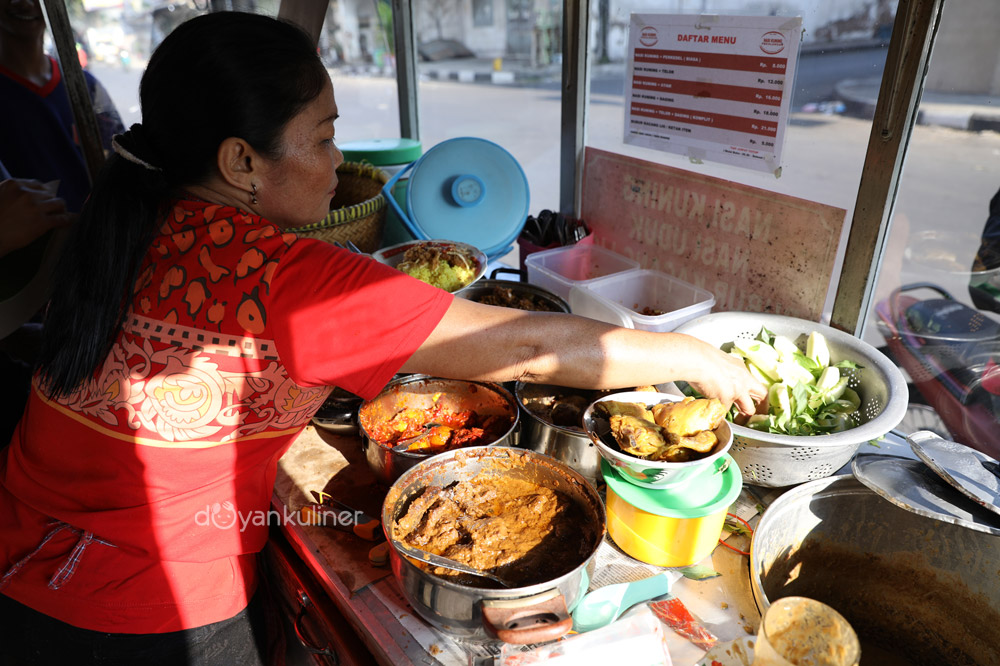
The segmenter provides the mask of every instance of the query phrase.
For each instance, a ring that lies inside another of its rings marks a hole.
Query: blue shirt
[[[69,211],[79,212],[90,190],[89,178],[68,94],[57,61],[51,58],[52,77],[45,86],[39,87],[0,66],[0,96],[3,120],[0,124],[0,160],[14,178],[31,178],[44,182],[60,180],[58,194],[66,201]],[[103,86],[89,72],[84,72],[98,124],[102,144],[105,150],[110,150],[112,136],[124,131],[119,114]]]

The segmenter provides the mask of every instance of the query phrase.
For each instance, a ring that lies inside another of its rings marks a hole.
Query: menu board
[[[632,14],[629,34],[624,143],[685,155],[695,161],[708,160],[772,173],[780,177],[781,155],[802,28],[800,17],[760,17]]]

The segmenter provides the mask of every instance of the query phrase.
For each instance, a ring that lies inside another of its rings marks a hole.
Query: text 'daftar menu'
[[[695,160],[708,160],[780,174],[782,146],[801,31],[801,18],[632,14],[629,37],[629,60],[624,143],[686,155]]]

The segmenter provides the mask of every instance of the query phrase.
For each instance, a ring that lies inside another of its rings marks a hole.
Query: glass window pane
[[[918,124],[914,127],[893,213],[892,225],[876,289],[876,308],[868,315],[865,339],[884,346],[906,374],[911,386],[911,408],[905,426],[933,430],[947,438],[980,448],[995,457],[1000,456],[1000,376],[994,368],[1000,360],[1000,145],[1000,52],[995,36],[1000,27],[1000,6],[989,0],[975,0],[964,3],[946,3],[926,80]]]
[[[836,207],[846,210],[841,246],[824,310],[828,317],[854,207],[871,127],[871,119],[845,103],[840,89],[847,80],[872,81],[876,92],[884,66],[895,3],[878,3],[881,9],[855,13],[854,4],[817,2],[763,3],[746,1],[654,2],[643,0],[592,0],[591,23],[592,52],[591,99],[588,111],[587,146],[626,155]],[[762,172],[705,161],[696,164],[681,155],[624,144],[625,88],[627,84],[628,32],[631,13],[752,16],[769,15],[801,16],[804,30],[791,103],[789,124],[785,134],[780,179]]]
[[[560,94],[561,0],[483,0],[472,3],[449,0],[413,0],[417,47],[423,56],[418,63],[420,128],[424,151],[444,140],[460,137],[478,137],[497,143],[513,156],[527,175],[530,191],[530,212],[536,213],[543,209],[557,210],[559,201],[559,162],[561,98]],[[489,25],[478,20],[485,12],[488,5],[494,19]]]

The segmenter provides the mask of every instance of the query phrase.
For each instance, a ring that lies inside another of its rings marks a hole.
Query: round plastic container
[[[391,178],[382,190],[387,195],[389,205],[411,235],[419,239],[441,238],[464,242],[479,248],[492,260],[507,255],[524,226],[529,204],[529,187],[524,171],[514,157],[499,145],[478,137],[458,137],[446,140],[432,147],[419,159]],[[398,205],[398,196],[388,196],[396,187],[400,179],[407,174],[409,178],[405,205]]]
[[[422,156],[422,145],[420,141],[407,138],[353,140],[337,145],[345,157],[345,161],[365,163],[378,167],[392,177]],[[382,246],[388,246],[407,241],[414,240],[414,236],[407,230],[391,206],[387,210]],[[393,198],[401,205],[405,205],[408,180],[405,176],[400,178],[392,189]]]
[[[726,455],[700,475],[681,485],[665,489],[652,489],[640,487],[625,480],[606,461],[602,461],[602,474],[607,486],[606,506],[609,536],[627,554],[643,562],[664,567],[690,566],[708,556],[715,547],[721,534],[727,511],[742,490],[742,477],[738,467],[730,456]]]

